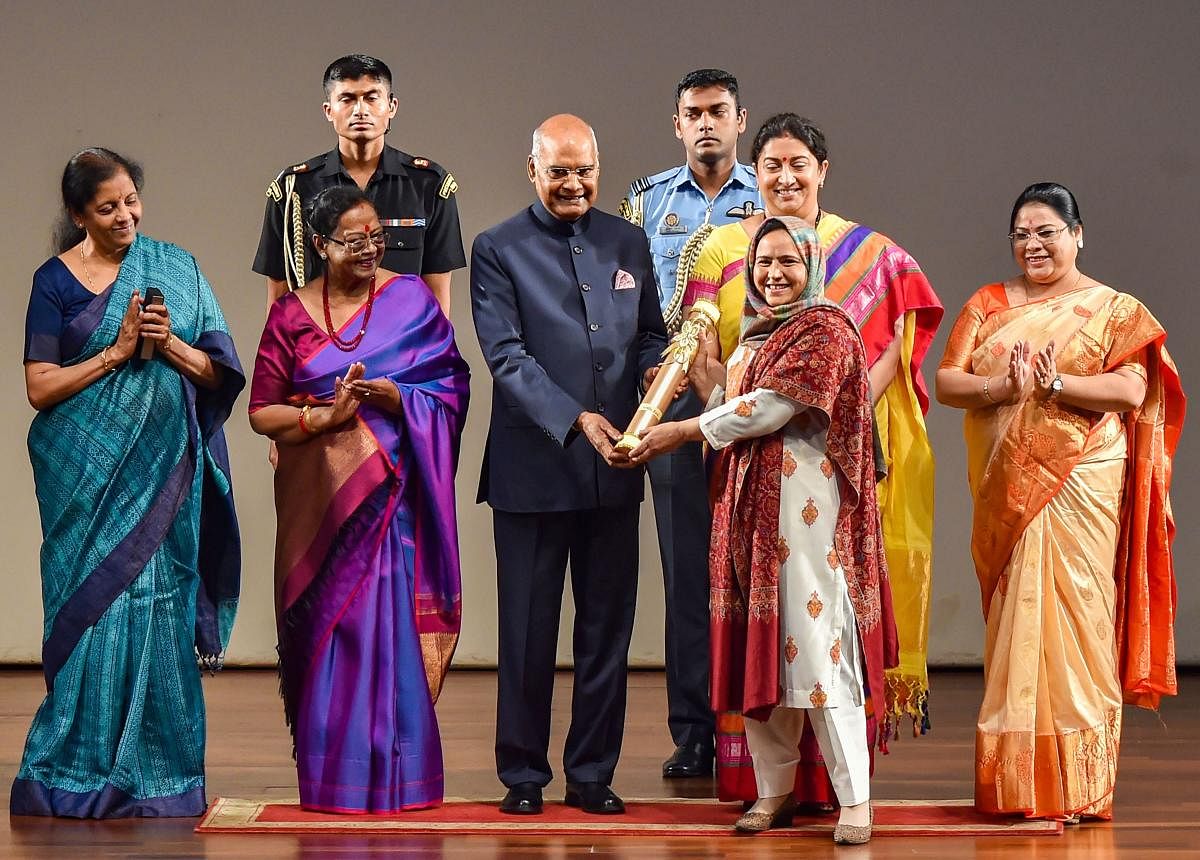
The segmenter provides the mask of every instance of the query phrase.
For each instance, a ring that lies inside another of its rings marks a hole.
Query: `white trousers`
[[[796,769],[800,757],[799,748],[806,713],[811,723],[839,803],[843,807],[856,805],[869,800],[870,759],[866,733],[865,709],[858,707],[815,708],[808,709],[775,707],[766,723],[747,717],[744,722],[747,743],[753,760],[756,783],[759,797],[774,797],[791,793],[794,788]]]

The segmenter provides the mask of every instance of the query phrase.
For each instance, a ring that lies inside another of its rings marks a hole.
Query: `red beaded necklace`
[[[330,339],[338,349],[349,353],[358,347],[366,333],[372,311],[375,295],[376,279],[373,274],[370,283],[361,326],[356,336],[350,340],[341,339],[333,326],[329,301],[328,282],[327,271],[323,277],[322,295],[325,326]]]

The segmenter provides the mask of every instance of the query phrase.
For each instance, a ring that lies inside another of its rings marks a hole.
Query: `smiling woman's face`
[[[359,280],[372,277],[376,272],[384,254],[383,238],[384,234],[374,207],[364,201],[347,210],[339,219],[336,228],[329,237],[332,241],[322,243],[327,256],[327,265],[331,274],[338,280]]]
[[[776,307],[794,302],[801,296],[807,283],[807,261],[803,258],[790,234],[785,229],[775,229],[763,236],[758,243],[753,264],[753,276],[755,285],[769,307]]]
[[[127,248],[134,243],[137,233],[137,227],[142,216],[142,205],[139,193],[128,173],[122,170],[98,185],[95,195],[82,212],[74,213],[77,220],[86,231],[97,249],[103,253],[110,253]]]
[[[796,216],[813,225],[819,208],[819,189],[828,168],[828,161],[820,162],[805,143],[789,136],[772,138],[764,146],[754,167],[766,211],[771,216]]]
[[[1068,230],[1065,221],[1052,207],[1041,203],[1029,203],[1021,208],[1013,222],[1013,234],[1018,237],[1012,240],[1012,249],[1015,260],[1029,281],[1038,284],[1050,284],[1059,280],[1072,271],[1075,265],[1082,236],[1082,225]],[[1038,233],[1049,233],[1057,230],[1053,238],[1043,239]]]

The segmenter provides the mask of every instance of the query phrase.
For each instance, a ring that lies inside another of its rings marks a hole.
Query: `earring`
[[[321,260],[326,260],[328,256],[324,253],[320,253],[319,255]]]
[[[1084,243],[1082,239],[1081,239],[1077,241],[1077,245],[1078,249],[1082,250],[1084,247]]]

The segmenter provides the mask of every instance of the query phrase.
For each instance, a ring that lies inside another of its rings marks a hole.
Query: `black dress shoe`
[[[581,808],[584,812],[594,814],[620,814],[625,812],[624,802],[613,792],[609,786],[596,782],[584,782],[582,783],[568,783],[564,800],[567,806]]]
[[[679,745],[670,757],[663,763],[662,774],[664,778],[682,778],[711,777],[713,772],[713,764],[714,754],[712,748],[703,744]]]
[[[499,808],[502,813],[518,815],[529,815],[543,813],[543,802],[541,786],[532,782],[517,783],[510,787],[501,803]]]

